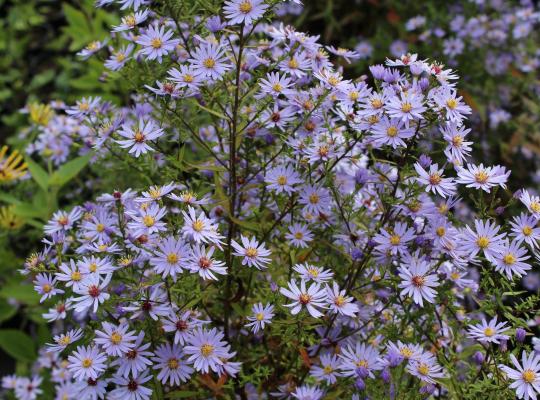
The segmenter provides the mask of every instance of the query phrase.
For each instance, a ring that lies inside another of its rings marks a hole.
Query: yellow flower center
[[[523,380],[527,383],[531,384],[532,383],[536,380],[536,375],[534,371],[530,369],[527,369],[523,371],[522,376]]]
[[[256,314],[256,318],[258,321],[262,321],[264,318],[264,314],[262,313],[258,313]]]
[[[48,284],[44,284],[42,289],[44,293],[48,293],[51,292],[52,288],[52,286]]]
[[[508,265],[512,265],[516,263],[517,259],[515,255],[511,253],[506,253],[503,258],[503,262]]]
[[[333,368],[329,365],[328,365],[324,367],[323,372],[326,374],[331,374],[333,372]]]
[[[252,247],[248,247],[247,249],[246,247],[245,255],[248,257],[252,258],[257,257],[258,253],[257,249]]]
[[[390,237],[390,244],[395,245],[393,246],[399,245],[401,241],[401,237],[399,235],[395,234]]]
[[[412,284],[416,287],[422,287],[425,283],[425,278],[422,276],[417,275],[412,277]]]
[[[447,107],[452,110],[456,108],[458,103],[456,99],[450,98],[452,99],[448,99],[446,103]]]
[[[169,253],[167,256],[167,261],[169,264],[173,264],[177,263],[178,259],[178,258],[177,254],[173,253]]]
[[[444,227],[442,226],[441,226],[437,228],[436,231],[437,236],[441,237],[445,235],[446,231]]]
[[[367,360],[361,360],[357,362],[354,364],[358,367],[361,367],[368,368],[368,364]]]
[[[75,271],[71,273],[71,279],[76,282],[81,280],[82,276],[80,272],[79,271]]]
[[[240,12],[246,14],[252,11],[253,7],[251,3],[252,2],[247,0],[240,3],[239,8]]]
[[[522,228],[522,232],[525,236],[529,236],[531,235],[533,231],[531,227],[529,226],[525,226]]]
[[[118,332],[115,331],[111,334],[110,338],[110,340],[113,344],[118,345],[122,340],[122,335]]]
[[[411,103],[407,102],[404,102],[401,107],[401,110],[406,113],[410,112],[412,109],[413,108]]]
[[[490,337],[494,335],[495,334],[495,330],[493,328],[489,327],[488,327],[484,329],[484,335],[488,337]]]
[[[96,230],[98,233],[102,233],[105,229],[105,225],[101,223],[98,223],[96,226]]]
[[[388,137],[393,137],[397,136],[398,132],[398,130],[396,126],[391,126],[389,127],[388,127],[386,132]]]
[[[413,351],[409,348],[407,347],[403,347],[400,351],[400,353],[403,357],[407,359],[411,357],[413,355]]]
[[[424,363],[420,363],[417,368],[418,372],[424,376],[429,374],[429,367],[428,365]]]
[[[216,61],[212,58],[208,58],[203,61],[204,68],[205,67],[211,69],[215,67]]]
[[[207,343],[208,344],[204,344],[201,348],[201,352],[204,357],[206,357],[210,356],[213,352],[214,350],[214,346],[211,345]]]
[[[530,207],[533,212],[538,213],[540,212],[540,203],[536,201],[532,201],[534,202],[531,202]]]
[[[62,337],[61,337],[58,342],[60,345],[65,346],[66,346],[71,343],[71,337],[67,335]]]
[[[83,359],[81,364],[83,368],[87,368],[91,367],[93,363],[92,359],[88,358],[84,358],[86,359]]]
[[[189,74],[185,74],[183,77],[184,82],[188,83],[192,83],[194,80],[194,79],[193,75]]]
[[[272,89],[277,92],[281,92],[283,89],[282,85],[279,83],[275,83],[274,85],[273,83]]]
[[[303,293],[299,296],[299,302],[304,305],[308,304],[311,300],[311,296],[307,294]]]
[[[289,68],[293,69],[297,69],[299,67],[299,63],[298,62],[295,58],[291,58],[288,63]]]
[[[480,236],[477,240],[476,243],[481,249],[484,249],[488,247],[490,243],[490,241],[488,237],[484,236]]]
[[[436,185],[440,184],[442,180],[441,176],[437,173],[436,173],[429,175],[429,183],[432,185]]]
[[[337,86],[340,82],[340,81],[337,77],[333,76],[328,79],[328,83],[332,86]]]
[[[453,272],[452,274],[451,272],[451,276],[450,274],[452,280],[456,280],[460,278],[460,274],[457,272]]]
[[[336,306],[341,307],[344,303],[345,305],[345,298],[343,296],[339,295],[335,298],[334,303]]]
[[[134,15],[128,15],[130,16],[123,17],[122,20],[124,24],[130,27],[134,27],[136,24],[136,20]]]
[[[159,38],[155,38],[151,40],[151,45],[154,49],[158,49],[162,47],[163,43],[161,39]]]
[[[143,222],[146,227],[151,227],[155,224],[155,220],[152,216],[148,215],[147,215],[143,217]]]
[[[277,183],[282,186],[286,184],[287,182],[287,177],[282,175],[277,178]]]
[[[134,135],[134,141],[137,143],[142,143],[145,139],[145,137],[143,133],[139,131],[136,131]]]
[[[97,270],[97,265],[94,261],[94,263],[90,263],[88,267],[89,271],[93,273],[94,272]]]
[[[377,98],[371,100],[371,104],[374,109],[379,109],[383,106],[383,102],[379,99]]]
[[[318,195],[315,193],[314,193],[309,196],[309,200],[311,204],[316,204],[318,203],[320,199]]]
[[[475,174],[475,179],[477,183],[483,184],[487,182],[489,177],[487,173],[484,171],[480,171]]]
[[[460,135],[455,135],[452,139],[452,144],[456,147],[461,147],[463,140],[462,136]]]
[[[192,224],[192,228],[197,232],[201,232],[204,228],[204,222],[200,220],[196,219]]]
[[[179,363],[177,359],[176,358],[172,358],[168,360],[167,365],[169,368],[170,369],[174,369],[174,370],[178,368],[179,367]]]

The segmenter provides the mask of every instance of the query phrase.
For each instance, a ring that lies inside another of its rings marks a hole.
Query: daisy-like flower
[[[348,377],[357,375],[359,368],[361,372],[366,377],[375,378],[373,371],[377,371],[383,369],[383,364],[380,358],[379,352],[372,346],[357,342],[355,346],[350,345],[342,349],[342,354],[339,355],[342,361],[340,368],[343,375]]]
[[[448,158],[455,164],[461,165],[465,160],[465,158],[469,156],[472,150],[471,146],[474,142],[465,141],[466,136],[472,131],[464,126],[459,126],[454,122],[448,122],[445,126],[441,126],[440,129],[444,139],[448,144],[444,151]]]
[[[237,24],[244,23],[247,25],[251,25],[256,20],[262,17],[268,6],[261,0],[227,0],[223,7],[223,12],[225,16],[229,21],[230,24]]]
[[[75,222],[79,220],[82,215],[82,211],[80,207],[76,207],[68,213],[64,211],[58,211],[54,213],[52,218],[48,222],[45,226],[44,230],[46,234],[50,235],[57,232],[66,232],[72,229]]]
[[[333,384],[337,382],[337,378],[343,375],[339,371],[341,363],[341,359],[337,355],[329,354],[322,354],[320,357],[320,365],[313,365],[310,370],[310,375],[314,377],[318,381],[323,381],[329,384]]]
[[[172,182],[168,184],[163,186],[158,186],[154,185],[150,187],[147,191],[142,192],[142,196],[135,198],[135,202],[140,203],[150,203],[157,202],[170,193],[175,189],[177,185]]]
[[[83,332],[80,328],[70,330],[64,334],[56,335],[54,337],[55,344],[46,344],[47,348],[47,352],[61,353],[65,348],[69,345],[75,342],[83,336]]]
[[[105,46],[106,42],[107,41],[91,41],[87,46],[77,53],[77,56],[79,56],[84,60],[86,60],[99,51]]]
[[[472,110],[470,107],[463,103],[462,97],[457,95],[457,90],[448,86],[442,86],[438,89],[431,91],[431,98],[439,109],[443,111],[446,119],[461,125],[466,115],[471,114]]]
[[[87,116],[95,113],[100,106],[101,102],[101,97],[87,97],[75,102],[77,103],[73,106],[65,110],[67,114],[75,118],[82,119]]]
[[[507,172],[504,167],[497,166],[491,167],[484,167],[482,163],[478,166],[470,163],[465,168],[460,166],[456,166],[458,176],[455,183],[463,184],[467,187],[484,190],[485,192],[490,193],[491,188],[497,186],[501,186],[502,188],[506,188],[505,182],[506,183],[510,174],[510,171]]]
[[[404,343],[398,340],[397,343],[391,342],[388,343],[387,351],[388,355],[395,357],[401,362],[403,360],[415,360],[419,359],[422,355],[423,351],[420,345],[408,343]]]
[[[200,277],[206,280],[219,280],[214,274],[227,275],[227,268],[224,262],[217,260],[212,257],[215,250],[214,245],[207,248],[203,245],[194,245],[190,256],[188,260],[187,268],[189,268],[192,273],[198,273]]]
[[[265,265],[272,261],[268,257],[271,253],[267,248],[266,250],[264,243],[260,243],[253,237],[250,239],[242,235],[241,236],[241,240],[242,244],[240,244],[234,240],[232,240],[231,244],[235,251],[233,255],[244,258],[242,260],[242,265],[246,265],[249,267],[254,267],[260,270],[268,267]]]
[[[278,193],[286,192],[288,195],[297,190],[294,186],[298,184],[303,182],[299,175],[292,166],[289,165],[285,167],[277,167],[269,170],[265,176],[265,181],[268,185],[268,189],[276,191]]]
[[[188,362],[193,363],[194,368],[200,372],[207,373],[211,370],[219,374],[220,368],[224,363],[223,359],[229,359],[231,356],[228,351],[229,346],[223,341],[224,335],[215,328],[208,330],[202,328],[198,328],[193,332],[188,341],[188,345],[184,347],[185,352],[190,355]]]
[[[251,322],[245,325],[247,327],[251,327],[252,332],[255,333],[265,328],[265,324],[270,324],[271,320],[274,316],[274,306],[268,303],[264,307],[262,303],[258,303],[253,305],[252,310],[252,315],[246,318]]]
[[[166,223],[160,220],[166,215],[167,211],[166,207],[160,207],[157,203],[153,203],[148,206],[143,206],[135,212],[129,212],[133,220],[126,225],[134,237],[139,237],[143,235],[149,235],[166,230]]]
[[[512,218],[514,219],[510,223],[512,232],[510,235],[514,237],[516,241],[520,242],[524,242],[530,246],[534,248],[538,247],[538,242],[540,239],[540,228],[537,227],[538,221],[535,217],[522,213],[520,216]]]
[[[445,374],[442,367],[438,364],[436,359],[431,353],[425,353],[417,359],[411,359],[406,369],[410,374],[414,376],[427,383],[436,384],[435,379],[440,378],[444,378]]]
[[[188,212],[182,211],[182,215],[184,216],[184,224],[182,228],[182,234],[198,243],[211,243],[219,246],[223,237],[218,232],[218,225],[211,219],[205,216],[204,212],[201,212],[198,217],[194,208],[189,206]]]
[[[304,264],[296,264],[293,268],[296,272],[300,274],[301,279],[307,282],[311,280],[318,283],[328,282],[327,281],[333,278],[333,272],[325,270],[321,267],[317,267],[306,263]]]
[[[438,278],[437,275],[430,272],[430,267],[429,263],[423,260],[414,260],[407,266],[404,265],[399,268],[399,276],[402,280],[399,286],[402,290],[400,294],[412,297],[414,302],[422,307],[424,299],[433,304],[437,293],[433,288],[439,286]]]
[[[404,121],[400,119],[389,119],[388,117],[384,116],[381,120],[372,126],[371,131],[371,138],[375,147],[380,147],[384,145],[390,146],[394,149],[398,147],[407,147],[404,139],[408,139],[414,136],[415,130],[406,126]]]
[[[393,96],[389,98],[385,107],[388,114],[391,118],[396,118],[400,119],[408,125],[410,121],[423,119],[422,113],[426,111],[426,107],[423,104],[423,95],[412,91],[407,92],[403,92],[398,96]]]
[[[390,252],[390,254],[395,255],[399,253],[402,254],[408,254],[407,244],[415,238],[414,228],[408,228],[406,223],[397,222],[393,230],[389,231],[382,229],[380,233],[374,236],[373,240],[376,244],[375,249],[382,253]]]
[[[289,304],[285,304],[285,306],[291,308],[291,314],[296,315],[305,307],[311,316],[318,318],[323,315],[318,309],[322,309],[326,308],[327,298],[327,294],[324,288],[322,288],[320,284],[315,282],[306,289],[306,281],[301,280],[299,288],[295,281],[291,280],[288,284],[289,289],[285,288],[280,288],[281,293],[288,298],[293,300],[293,302]]]
[[[163,136],[163,129],[157,127],[153,121],[140,119],[137,123],[131,123],[122,125],[122,127],[118,132],[118,134],[127,139],[115,141],[123,148],[129,148],[128,154],[134,154],[135,157],[139,157],[141,154],[145,154],[149,151],[153,151],[153,148],[147,143]]]
[[[273,73],[268,73],[265,79],[261,79],[260,83],[261,91],[258,97],[262,98],[267,95],[271,95],[274,97],[281,95],[287,95],[293,92],[289,89],[291,86],[291,80],[286,76],[282,76],[277,72]]]
[[[497,316],[496,316],[488,322],[483,318],[480,324],[470,326],[468,333],[468,337],[475,339],[482,343],[487,343],[489,342],[499,344],[501,340],[505,340],[510,337],[502,333],[506,331],[511,327],[506,326],[507,322],[497,322]]]
[[[461,244],[462,249],[467,252],[471,258],[476,258],[477,254],[482,251],[487,260],[494,263],[495,256],[503,251],[505,234],[503,233],[499,234],[500,228],[494,221],[489,221],[475,220],[475,231],[468,226],[463,230],[461,235],[462,239]]]
[[[78,261],[77,264],[82,275],[83,273],[83,278],[88,274],[92,274],[97,276],[102,275],[106,275],[111,273],[115,271],[115,267],[108,258],[101,258],[93,256],[88,257],[83,257],[82,260]]]
[[[156,60],[160,63],[162,62],[162,58],[170,52],[175,50],[176,46],[180,43],[179,39],[172,39],[173,31],[167,30],[164,25],[158,26],[157,24],[151,26],[142,34],[138,36],[136,43],[142,46],[142,49],[138,53],[145,56],[147,60]]]
[[[15,397],[19,400],[34,400],[38,398],[43,392],[43,391],[40,387],[43,378],[39,376],[35,376],[30,379],[25,377],[19,379],[16,386],[14,387],[15,391]]]
[[[356,315],[359,310],[357,305],[353,303],[354,298],[346,296],[346,290],[340,290],[339,285],[335,282],[332,283],[332,289],[329,285],[326,289],[327,293],[327,301],[329,309],[331,312],[346,316],[353,317]]]
[[[149,400],[153,391],[143,385],[154,377],[147,370],[141,374],[135,377],[116,376],[111,381],[117,385],[117,387],[108,393],[108,398],[112,400]]]
[[[129,327],[127,324],[121,324],[117,326],[108,322],[103,322],[102,325],[103,331],[95,330],[96,338],[94,339],[95,343],[99,344],[106,354],[113,356],[119,357],[123,355],[133,348],[136,335],[134,331],[128,331]]]
[[[73,292],[81,296],[73,298],[73,301],[77,303],[74,309],[78,312],[81,312],[91,308],[95,313],[97,310],[99,305],[108,299],[109,299],[110,295],[104,291],[112,278],[112,274],[107,274],[102,281],[99,275],[90,274],[86,276],[78,289],[74,289]]]
[[[540,392],[540,356],[533,352],[527,355],[526,351],[522,352],[521,364],[513,354],[510,355],[510,359],[514,365],[515,369],[502,364],[498,367],[513,381],[509,387],[516,390],[516,394],[518,398],[527,400],[531,399],[536,400],[537,396]]]
[[[187,268],[187,264],[191,250],[188,244],[183,241],[184,240],[174,238],[173,236],[169,236],[161,242],[155,252],[155,256],[150,259],[150,264],[154,267],[154,271],[158,274],[162,274],[163,279],[170,275],[175,283],[177,275],[182,272],[183,268]]]
[[[50,274],[41,273],[36,276],[34,283],[34,289],[40,296],[41,294],[40,303],[41,303],[50,298],[58,294],[64,293],[64,291],[55,287],[56,283],[57,283],[57,279],[52,277]]]
[[[160,370],[157,377],[162,383],[171,385],[178,385],[189,380],[193,370],[184,359],[184,352],[181,347],[175,344],[174,345],[166,344],[159,346],[155,351],[156,357],[153,358],[154,364],[153,369]]]
[[[279,67],[280,71],[287,73],[291,76],[298,79],[304,77],[310,69],[310,61],[304,52],[295,52],[287,58],[279,63]]]
[[[180,314],[175,313],[171,313],[163,322],[163,330],[166,332],[175,332],[174,341],[175,344],[184,345],[193,331],[193,329],[200,326],[207,322],[196,319],[192,312],[193,311],[188,310]]]
[[[60,265],[59,270],[55,275],[55,276],[58,281],[65,282],[65,287],[70,287],[79,288],[83,279],[83,275],[77,266],[74,260],[70,258],[69,264],[63,263]]]
[[[179,69],[173,68],[168,71],[170,81],[176,83],[179,88],[185,88],[194,90],[198,88],[202,82],[201,76],[197,75],[197,71],[190,65],[181,65]]]
[[[149,12],[148,10],[141,10],[143,11],[138,11],[132,14],[127,15],[121,18],[121,24],[113,28],[112,32],[119,32],[133,29],[134,28],[146,20],[148,16]]]
[[[538,196],[531,195],[527,190],[523,190],[520,196],[520,201],[526,206],[529,211],[536,219],[540,219],[540,197]]]
[[[267,128],[277,128],[281,130],[281,131],[285,131],[289,123],[295,119],[296,115],[292,107],[285,107],[281,108],[277,101],[273,107],[266,110],[261,114],[260,121],[261,125]]]
[[[509,280],[513,279],[514,275],[521,277],[526,274],[528,270],[532,268],[530,264],[523,262],[531,258],[527,253],[527,249],[520,246],[520,242],[515,240],[511,242],[505,241],[500,251],[496,252],[494,256],[494,263],[496,271],[506,275]]]
[[[288,227],[289,231],[285,236],[286,239],[289,240],[292,246],[302,248],[308,248],[308,242],[312,241],[314,236],[305,224],[295,223]]]
[[[432,192],[438,194],[444,198],[451,196],[455,193],[456,186],[452,178],[443,178],[443,169],[439,169],[437,164],[431,164],[429,168],[429,172],[427,171],[417,162],[413,166],[420,177],[416,178],[419,183],[426,186],[426,192]]]
[[[113,71],[117,71],[124,67],[125,64],[130,60],[130,56],[133,50],[134,46],[135,45],[131,44],[127,46],[124,46],[118,50],[114,51],[108,60],[104,63],[105,67]]]
[[[319,215],[319,214],[327,211],[330,206],[330,196],[329,191],[325,188],[312,185],[308,185],[303,187],[300,192],[299,203],[304,205],[303,211],[310,214],[315,215]]]
[[[301,400],[322,400],[325,395],[325,391],[315,386],[304,385],[297,387],[295,391],[290,394],[294,399]]]
[[[221,78],[223,74],[227,72],[231,68],[224,54],[223,47],[218,44],[210,43],[206,43],[197,48],[193,54],[193,58],[189,59],[195,73],[202,78],[208,77],[212,80],[217,80]]]
[[[343,48],[336,48],[333,46],[326,46],[326,48],[329,52],[333,54],[344,58],[347,62],[347,63],[351,63],[351,60],[355,60],[359,58],[360,58],[360,54],[356,51]]]
[[[106,369],[107,356],[96,347],[90,346],[78,346],[76,351],[73,352],[68,358],[68,368],[76,380],[82,381],[90,378],[96,380],[101,373]]]
[[[142,330],[138,335],[132,347],[120,358],[118,358],[112,362],[111,366],[118,366],[117,374],[126,378],[131,374],[133,377],[137,377],[142,372],[146,370],[152,365],[152,361],[148,358],[155,355],[147,349],[151,346],[151,342],[143,343],[145,334]]]

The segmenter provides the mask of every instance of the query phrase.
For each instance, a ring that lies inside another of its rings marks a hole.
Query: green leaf
[[[89,153],[85,155],[77,158],[68,162],[63,165],[56,171],[52,175],[50,181],[50,185],[53,185],[61,187],[63,186],[75,177],[89,162],[93,155],[93,153]]]
[[[14,299],[25,304],[34,305],[39,303],[40,296],[38,295],[30,285],[23,284],[17,279],[12,279],[5,284],[0,290],[0,297],[7,299]]]
[[[8,320],[16,314],[17,310],[17,308],[12,305],[11,305],[6,301],[2,299],[0,299],[0,323],[1,323]]]
[[[35,358],[35,350],[33,341],[28,335],[23,332],[16,330],[6,329],[4,330],[0,330],[0,346],[3,350],[14,358],[19,361],[32,362]]]
[[[31,175],[35,182],[45,191],[47,191],[49,186],[49,176],[47,172],[38,164],[30,158],[26,156],[25,160]]]

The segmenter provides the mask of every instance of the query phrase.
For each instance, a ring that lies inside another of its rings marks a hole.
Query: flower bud
[[[473,356],[473,359],[476,364],[481,365],[483,364],[485,358],[483,353],[479,351],[476,351]]]
[[[358,377],[355,381],[355,385],[357,389],[358,390],[362,391],[364,390],[366,386],[364,380],[362,378]]]
[[[502,352],[506,352],[508,349],[507,344],[507,340],[505,339],[501,339],[499,345],[499,350]]]
[[[391,374],[389,369],[387,368],[386,368],[382,371],[381,376],[381,377],[385,383],[389,383],[391,379]]]
[[[523,343],[525,341],[526,337],[526,331],[522,328],[517,328],[515,334],[516,339],[519,343]]]

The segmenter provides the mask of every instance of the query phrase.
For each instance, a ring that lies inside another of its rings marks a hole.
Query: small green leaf
[[[5,284],[0,290],[0,297],[7,299],[14,299],[25,304],[34,305],[39,303],[40,296],[34,291],[33,287],[29,285],[23,284],[17,279],[12,279]]]
[[[28,335],[23,332],[16,330],[6,329],[4,330],[0,330],[0,346],[3,350],[14,358],[19,361],[32,362],[35,358],[35,350],[33,341]]]
[[[0,323],[1,323],[8,320],[16,314],[17,310],[17,308],[12,305],[11,305],[6,301],[2,299],[0,299]]]
[[[30,158],[26,156],[25,160],[31,175],[35,182],[45,191],[47,191],[49,186],[49,176],[47,172],[38,164]]]
[[[63,165],[56,171],[52,175],[50,181],[50,185],[53,185],[61,187],[63,186],[75,177],[89,162],[93,155],[93,152],[82,156],[68,162]]]

